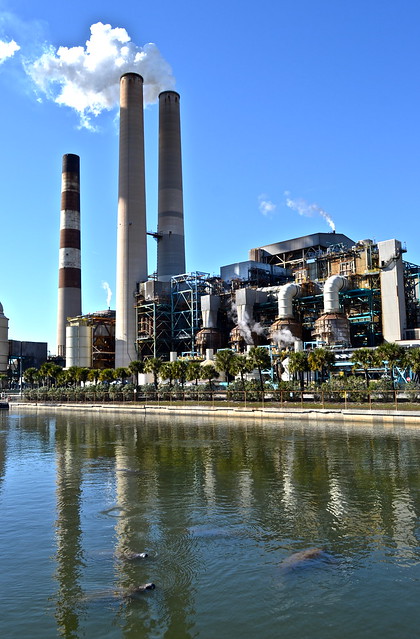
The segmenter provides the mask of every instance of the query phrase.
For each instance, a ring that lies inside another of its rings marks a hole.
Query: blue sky
[[[187,270],[219,274],[219,266],[248,259],[248,249],[293,237],[331,229],[329,223],[356,241],[367,237],[378,241],[395,237],[408,245],[406,259],[420,264],[419,114],[420,4],[414,0],[259,0],[214,0],[210,3],[188,0],[151,2],[75,0],[68,5],[44,0],[0,0],[0,138],[1,142],[0,267],[0,298],[9,321],[9,338],[48,342],[50,352],[55,353],[61,163],[63,153],[75,153],[81,156],[82,271],[83,313],[107,308],[106,281],[115,294],[115,265],[118,165],[118,109],[114,100],[116,65],[106,51],[110,41],[124,60],[144,52],[152,90],[145,113],[148,220],[148,230],[156,230],[157,190],[157,112],[153,90],[174,88],[181,94],[181,105]],[[149,240],[149,274],[156,270],[154,239]],[[77,87],[68,80],[78,77]]]

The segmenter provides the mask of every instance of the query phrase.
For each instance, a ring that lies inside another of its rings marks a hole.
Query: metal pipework
[[[298,284],[292,283],[287,283],[280,288],[278,295],[278,313],[279,319],[293,318],[293,298],[301,296],[301,288]]]
[[[180,95],[173,91],[164,91],[159,96],[159,162],[158,185],[158,235],[157,258],[157,275],[159,281],[169,281],[173,276],[185,273],[185,252],[183,198],[181,146],[180,113]]]
[[[324,313],[335,313],[340,312],[339,296],[339,292],[347,289],[349,285],[347,278],[339,275],[334,275],[326,280],[323,293],[324,303]]]
[[[58,291],[57,338],[57,352],[59,356],[65,357],[66,332],[67,318],[81,315],[81,274],[80,209],[80,159],[78,155],[70,154],[64,154],[62,161],[61,209],[60,218],[59,278]]]
[[[147,280],[146,210],[144,156],[143,86],[143,78],[135,73],[125,73],[120,80],[120,130],[119,153],[119,183],[117,245],[116,292],[115,363],[116,367],[126,367],[133,360],[137,359],[136,340],[137,336],[135,307],[135,296],[138,284]]]

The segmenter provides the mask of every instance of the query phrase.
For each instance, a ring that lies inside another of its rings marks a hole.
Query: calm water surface
[[[253,422],[95,415],[79,413],[20,413],[0,414],[1,599],[0,636],[7,638],[180,638],[335,638],[413,638],[419,633],[420,557],[420,430],[382,425],[352,426],[261,421]],[[317,546],[325,551],[318,559],[295,565],[288,558],[294,553]],[[131,600],[124,596],[134,586],[153,581],[157,588]],[[124,558],[127,552],[148,552],[148,558],[130,561]]]

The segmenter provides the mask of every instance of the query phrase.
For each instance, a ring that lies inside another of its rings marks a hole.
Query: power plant
[[[143,79],[136,73],[126,73],[120,79],[120,123],[116,309],[83,315],[74,301],[75,312],[69,314],[63,301],[59,306],[59,348],[63,349],[62,326],[67,323],[67,366],[126,367],[132,360],[159,357],[165,360],[198,354],[206,358],[220,348],[230,348],[241,353],[251,345],[265,345],[278,351],[286,347],[295,349],[323,345],[339,349],[351,349],[366,346],[374,347],[384,341],[420,345],[419,266],[403,261],[404,248],[398,240],[392,239],[376,243],[369,239],[356,241],[336,231],[308,235],[250,249],[247,261],[222,266],[217,277],[198,271],[186,273],[181,148],[180,95],[174,91],[164,91],[159,96],[158,231],[151,233],[157,241],[157,262],[155,275],[148,280],[147,267],[143,98]],[[60,264],[61,299],[69,294],[70,282],[80,291],[79,253],[80,239],[75,232],[79,228],[78,205],[67,202],[70,181],[77,191],[75,156],[64,156],[68,159],[62,173],[73,177],[63,179],[62,247],[64,254]]]

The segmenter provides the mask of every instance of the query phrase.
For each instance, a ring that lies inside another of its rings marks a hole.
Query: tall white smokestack
[[[147,280],[146,210],[144,156],[143,86],[143,78],[135,73],[125,73],[120,80],[120,135],[119,158],[119,183],[117,249],[116,294],[116,346],[115,367],[126,367],[133,360],[137,359],[136,338],[137,338],[135,304],[135,295],[138,283]]]

